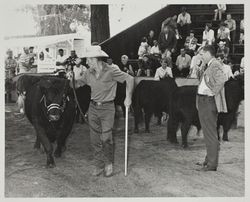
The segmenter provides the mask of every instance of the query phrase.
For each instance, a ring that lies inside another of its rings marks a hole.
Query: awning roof
[[[49,45],[54,44],[72,39],[84,39],[83,36],[80,35],[76,33],[74,33],[72,34],[53,35],[47,36],[35,37],[21,38],[17,38],[4,40],[6,49],[7,48],[16,47],[21,47],[38,46],[45,46]]]

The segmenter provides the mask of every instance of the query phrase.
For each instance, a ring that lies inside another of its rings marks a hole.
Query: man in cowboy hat
[[[117,82],[122,83],[126,81],[126,97],[124,103],[127,108],[131,105],[131,100],[134,83],[133,77],[119,69],[113,67],[113,66],[103,62],[103,58],[107,58],[109,56],[97,45],[87,47],[84,55],[87,59],[87,63],[89,67],[84,75],[80,79],[76,80],[76,88],[85,84],[91,86],[91,102],[89,107],[88,116],[90,132],[90,136],[91,144],[93,148],[94,152],[93,170],[92,175],[97,176],[101,175],[103,172],[105,177],[112,176],[113,172],[113,158],[114,150],[112,134],[112,127],[113,129],[115,111],[114,100],[116,93]]]

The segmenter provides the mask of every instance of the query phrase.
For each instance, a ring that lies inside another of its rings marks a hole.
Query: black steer
[[[57,143],[57,147],[54,153],[54,157],[60,157],[62,152],[66,147],[66,140],[70,132],[71,132],[75,116],[75,104],[73,95],[72,90],[69,85],[69,81],[67,79],[52,77],[54,76],[25,76],[23,77],[19,77],[20,81],[17,82],[17,86],[24,91],[26,91],[25,108],[25,113],[27,117],[31,123],[34,127],[36,131],[37,138],[34,147],[36,148],[40,148],[40,144],[42,144],[46,153],[47,157],[47,167],[54,167],[55,165],[53,154],[53,148],[52,143],[56,141]]]
[[[149,123],[152,115],[155,114],[158,118],[158,124],[160,124],[161,116],[162,116],[162,112],[164,112],[168,113],[169,109],[169,102],[173,92],[177,89],[177,84],[176,84],[174,79],[172,78],[167,78],[160,81],[147,80],[143,80],[137,85],[133,94],[132,102],[132,106],[134,111],[135,131],[137,133],[139,132],[138,125],[140,120],[142,116],[142,109],[143,109],[145,116],[145,130],[146,132],[150,132],[149,127]]]
[[[184,87],[179,87],[177,91],[173,95],[170,109],[168,124],[168,133],[167,138],[172,142],[177,142],[176,134],[178,127],[179,123],[181,123],[182,143],[183,147],[188,147],[187,139],[187,135],[191,125],[195,125],[199,131],[200,129],[200,123],[196,106],[196,102],[197,86],[182,86]],[[227,134],[232,124],[239,106],[240,101],[244,99],[244,75],[238,75],[235,79],[231,79],[225,83],[225,93],[228,111],[228,113],[219,113],[218,118],[217,125],[217,129],[221,124],[223,127],[223,140],[228,140],[228,136]],[[219,132],[218,130],[218,139],[220,139]]]

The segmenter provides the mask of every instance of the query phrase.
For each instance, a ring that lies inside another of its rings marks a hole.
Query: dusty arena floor
[[[192,129],[189,135],[189,142],[190,148],[185,150],[177,145],[172,145],[166,141],[166,123],[161,126],[155,126],[156,121],[152,119],[151,126],[151,134],[142,133],[138,134],[133,134],[133,118],[130,116],[129,123],[130,128],[129,135],[129,159],[128,176],[124,177],[124,119],[120,118],[116,123],[115,133],[115,174],[112,178],[96,177],[90,175],[90,164],[92,156],[89,138],[89,131],[86,124],[75,124],[67,144],[67,150],[60,159],[56,159],[56,167],[52,169],[45,169],[46,156],[42,151],[34,151],[33,146],[35,139],[35,132],[33,128],[26,118],[21,119],[14,116],[15,105],[14,104],[5,106],[5,122],[6,129],[5,136],[6,140],[5,151],[5,197],[131,197],[143,197],[156,196],[160,197],[191,196],[244,196],[244,122],[243,105],[240,106],[240,115],[237,129],[232,129],[229,134],[230,142],[221,142],[220,163],[217,172],[199,172],[195,170],[197,167],[195,163],[204,159],[205,153],[205,146],[202,136],[196,136],[196,129]],[[178,140],[181,138],[179,133]]]

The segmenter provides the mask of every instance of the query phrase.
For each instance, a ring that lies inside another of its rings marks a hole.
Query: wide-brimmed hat
[[[86,47],[83,55],[86,58],[101,57],[109,57],[108,54],[101,49],[101,46],[95,45],[91,45],[93,46]]]

